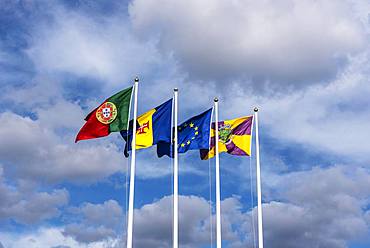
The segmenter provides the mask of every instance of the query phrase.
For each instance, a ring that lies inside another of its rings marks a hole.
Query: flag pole
[[[173,147],[174,151],[174,164],[173,181],[174,185],[173,186],[174,193],[173,198],[173,248],[178,248],[178,128],[177,130],[178,122],[178,90],[176,87],[174,90],[174,143]]]
[[[218,143],[219,139],[218,128],[218,98],[214,98],[215,123],[215,151],[216,171],[216,226],[217,248],[221,248],[222,247],[221,226],[221,215],[220,184],[220,174],[219,153],[219,148]]]
[[[134,196],[135,190],[134,186],[135,182],[135,177],[136,155],[136,131],[137,109],[137,104],[138,88],[139,78],[137,77],[135,78],[134,89],[134,108],[133,125],[133,129],[131,155],[130,177],[129,201],[128,217],[127,236],[127,248],[131,248],[133,247],[132,242],[133,244],[133,228],[134,206]]]
[[[263,229],[262,208],[262,204],[261,183],[261,172],[260,167],[259,146],[258,125],[258,108],[256,107],[254,108],[255,124],[255,131],[256,151],[256,164],[257,189],[258,203],[257,207],[258,223],[258,246],[259,248],[263,248]]]

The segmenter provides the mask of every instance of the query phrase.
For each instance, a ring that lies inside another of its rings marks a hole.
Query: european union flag
[[[212,112],[212,108],[196,116],[191,118],[178,126],[178,153],[184,153],[189,150],[209,149],[210,133],[210,125]],[[157,153],[160,158],[164,155],[173,157],[173,152],[171,148],[171,144],[162,142],[157,145]]]

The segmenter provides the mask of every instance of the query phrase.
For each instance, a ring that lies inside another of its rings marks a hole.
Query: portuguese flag
[[[102,104],[90,113],[85,117],[86,122],[77,135],[75,142],[82,140],[90,139],[107,136],[111,132],[117,132],[128,129],[128,117],[130,109],[131,96],[133,88],[134,87],[130,87],[119,92],[105,100]]]

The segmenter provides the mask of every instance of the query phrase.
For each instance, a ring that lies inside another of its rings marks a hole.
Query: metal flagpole
[[[219,139],[218,128],[218,100],[216,97],[214,100],[215,121],[215,151],[216,171],[216,226],[217,248],[221,248],[222,247],[221,228],[221,213],[220,194],[220,175],[219,154],[219,150],[218,143]]]
[[[136,151],[136,131],[137,109],[137,104],[138,88],[139,78],[137,77],[135,78],[134,91],[134,106],[133,127],[132,143],[131,152],[130,180],[129,199],[128,219],[127,234],[127,248],[131,248],[133,247],[132,242],[133,244],[133,226],[134,204],[134,196],[135,190],[134,186],[135,182],[135,173]]]
[[[174,90],[174,141],[173,145],[174,153],[174,164],[173,181],[174,185],[173,186],[174,193],[173,198],[173,248],[178,248],[178,128],[177,130],[178,122],[178,90],[176,87]]]
[[[255,115],[254,113],[255,119],[255,129],[256,149],[256,159],[257,167],[256,165],[257,188],[258,204],[257,208],[258,220],[258,246],[259,248],[263,248],[263,228],[262,209],[262,205],[261,184],[261,174],[260,167],[259,146],[258,125],[258,109],[256,106],[254,109]]]

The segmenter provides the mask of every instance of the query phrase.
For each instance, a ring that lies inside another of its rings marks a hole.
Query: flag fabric
[[[251,156],[251,134],[252,128],[253,116],[247,116],[240,118],[218,122],[219,141],[218,144],[219,149],[219,153],[226,152],[232,155],[243,156]],[[204,160],[214,157],[215,153],[215,123],[212,123],[211,136],[211,142],[209,150],[200,150],[201,159]]]
[[[150,147],[161,142],[170,142],[171,138],[171,128],[172,106],[172,98],[164,103],[157,107],[141,115],[137,119],[136,142],[136,149],[141,149]],[[132,149],[131,147],[132,137],[132,121],[131,119],[129,131],[121,131],[121,135],[126,141],[125,152],[125,156],[128,156],[128,151]]]
[[[212,107],[210,109],[198,115],[191,118],[178,126],[178,153],[184,153],[190,150],[209,149],[210,129],[211,120],[212,112]],[[173,152],[171,148],[171,143],[161,143],[157,145],[157,153],[160,158],[165,155],[173,157]]]
[[[128,114],[129,116],[131,98],[133,87],[130,87],[119,92],[105,100],[101,105],[88,114],[86,118],[85,117],[86,122],[77,135],[75,141],[97,138],[107,136],[111,132],[117,132],[123,130],[127,130],[128,126]]]

